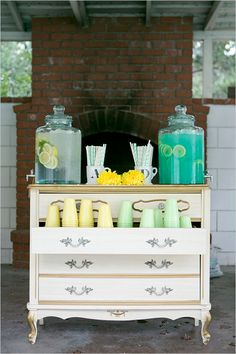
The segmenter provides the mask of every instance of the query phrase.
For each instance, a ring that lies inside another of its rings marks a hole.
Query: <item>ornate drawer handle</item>
[[[72,244],[72,239],[68,237],[65,239],[61,239],[60,241],[62,244],[63,242],[66,247],[70,246],[76,248],[76,247],[80,247],[81,245],[84,246],[88,243],[92,241],[89,241],[91,240],[85,239],[82,237],[78,239],[78,244]]]
[[[108,310],[109,313],[110,311],[111,317],[113,315],[117,317],[122,316],[126,317],[125,316],[125,314],[129,311],[121,310]]]
[[[90,265],[94,264],[92,263],[94,262],[89,261],[85,259],[86,260],[82,260],[81,265],[77,265],[76,262],[77,264],[76,260],[71,259],[73,260],[65,262],[65,264],[69,266],[72,269],[74,267],[78,269],[80,269],[84,268],[84,267],[88,269]]]
[[[152,247],[156,246],[160,248],[163,248],[168,246],[171,247],[175,242],[176,244],[177,240],[171,239],[169,237],[165,239],[163,244],[159,244],[159,240],[156,238],[154,238],[145,242],[149,243]]]
[[[158,269],[167,268],[172,265],[173,265],[173,262],[167,261],[166,259],[162,260],[160,265],[157,265],[155,260],[151,259],[151,260],[144,263],[148,266],[150,267],[148,268],[156,268]]]
[[[154,295],[153,294],[157,296],[168,295],[169,291],[170,292],[174,290],[170,288],[168,288],[165,286],[161,288],[161,292],[158,293],[156,289],[156,287],[146,288],[145,291],[147,291],[150,295]]]
[[[74,286],[70,286],[72,287],[68,287],[64,289],[70,293],[70,295],[74,294],[80,296],[84,294],[88,295],[89,293],[89,292],[93,291],[93,289],[86,286],[83,286],[80,292],[77,292],[77,288]]]

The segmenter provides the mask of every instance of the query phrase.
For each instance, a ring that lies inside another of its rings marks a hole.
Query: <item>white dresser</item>
[[[210,322],[209,281],[210,217],[210,191],[207,185],[175,186],[155,185],[134,187],[126,186],[50,185],[30,185],[30,297],[27,307],[29,311],[28,320],[30,328],[29,341],[35,343],[37,335],[37,321],[42,322],[44,317],[53,316],[64,318],[76,317],[105,320],[117,320],[122,321],[163,317],[173,319],[184,317],[194,317],[196,326],[201,320],[201,332],[203,343],[207,344],[210,339],[208,328]],[[165,199],[176,198],[181,209],[188,201],[189,209],[181,212],[181,215],[190,215],[192,222],[198,227],[190,229],[156,228],[139,228],[140,212],[135,209],[134,216],[136,227],[130,228],[48,228],[44,227],[48,206],[51,202],[65,198],[101,200],[108,202],[111,206],[114,224],[116,224],[119,208],[123,200],[139,201],[134,207],[140,210],[147,206],[147,201],[156,200],[148,203],[148,207],[163,207]]]

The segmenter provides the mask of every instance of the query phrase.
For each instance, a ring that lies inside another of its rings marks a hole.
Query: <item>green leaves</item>
[[[26,97],[31,96],[31,87],[32,65],[32,55],[31,42],[2,42],[1,45],[1,97]]]

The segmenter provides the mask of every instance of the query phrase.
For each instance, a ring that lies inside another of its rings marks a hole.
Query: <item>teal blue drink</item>
[[[181,105],[176,107],[176,115],[168,117],[168,127],[160,130],[158,140],[159,162],[159,184],[204,184],[204,132],[202,128],[194,126],[194,117],[186,114],[186,107]]]

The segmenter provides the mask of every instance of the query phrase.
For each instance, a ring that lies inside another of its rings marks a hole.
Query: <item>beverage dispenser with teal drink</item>
[[[168,117],[168,126],[159,130],[158,139],[159,172],[159,184],[204,184],[204,130],[200,127],[194,125],[195,120],[194,116],[186,114],[186,106],[182,105],[177,105],[175,108],[175,114]]]
[[[42,184],[76,184],[80,183],[81,177],[81,133],[79,129],[72,127],[72,117],[64,114],[65,108],[61,105],[57,105],[53,107],[54,114],[45,116],[45,125],[37,128],[36,133],[35,156],[35,182]]]

